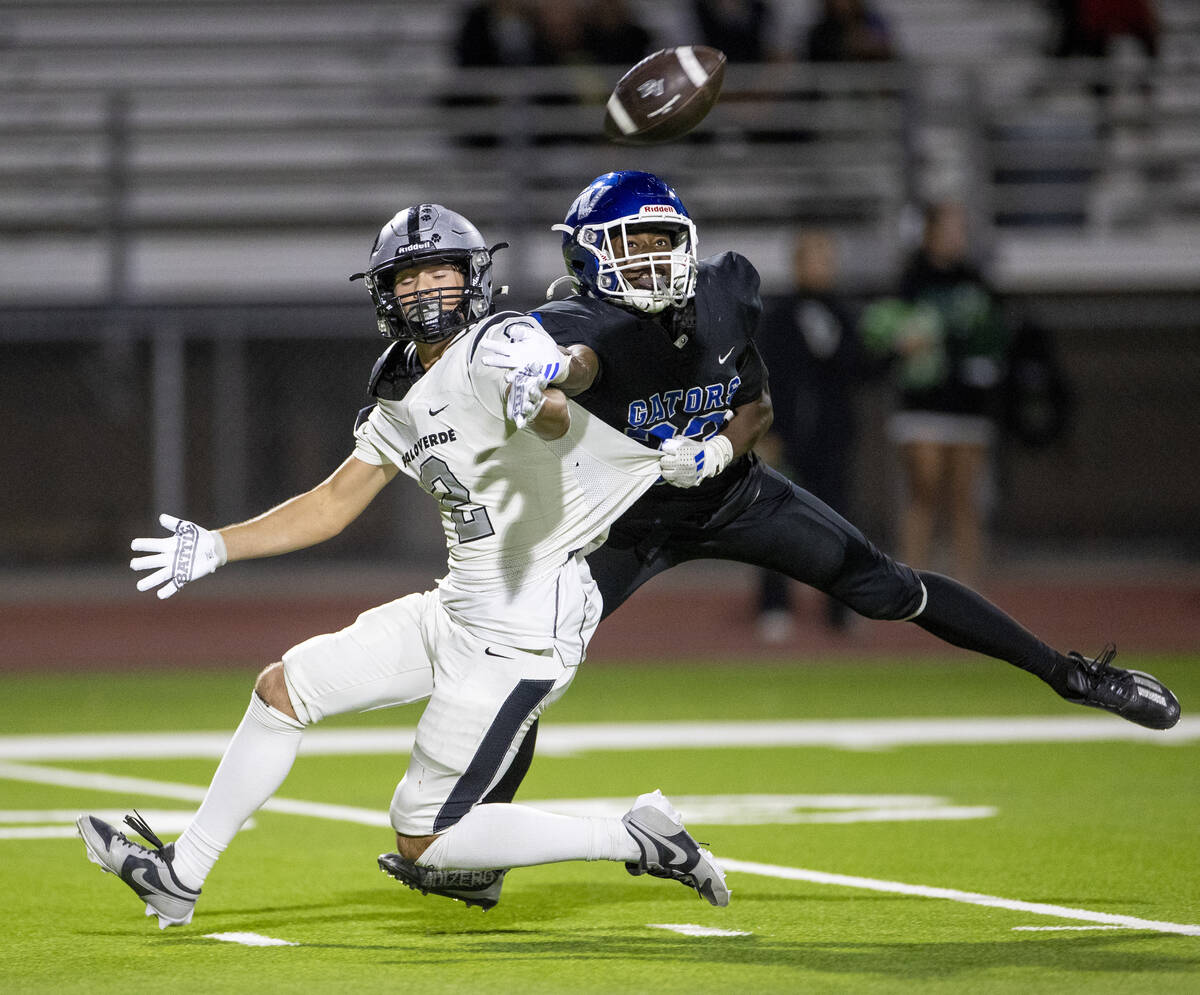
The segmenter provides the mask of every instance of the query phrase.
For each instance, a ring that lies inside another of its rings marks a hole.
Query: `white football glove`
[[[532,326],[525,324],[514,324],[504,328],[503,338],[487,338],[481,344],[482,362],[486,365],[538,375],[550,384],[562,382],[569,375],[569,358],[546,336],[535,331]]]
[[[162,538],[136,538],[131,543],[131,550],[153,554],[134,558],[129,563],[134,571],[155,571],[139,579],[137,585],[138,591],[145,591],[158,586],[157,595],[160,599],[168,598],[189,582],[210,574],[226,562],[227,554],[224,540],[218,533],[207,530],[189,521],[181,520],[166,514],[160,514],[159,523],[173,534]]]
[[[505,377],[510,386],[508,401],[508,416],[514,423],[518,429],[522,429],[537,416],[545,402],[545,391],[548,381],[538,372],[539,368],[534,363],[522,370],[512,370]]]
[[[733,446],[727,436],[716,435],[703,443],[691,438],[675,437],[665,440],[660,447],[659,471],[663,479],[671,485],[683,488],[695,487],[703,480],[718,474],[728,466],[733,457]]]

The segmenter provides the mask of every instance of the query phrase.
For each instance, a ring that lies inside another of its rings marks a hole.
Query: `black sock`
[[[926,588],[928,599],[925,609],[912,621],[935,636],[953,645],[1002,660],[1039,677],[1061,694],[1066,690],[1066,678],[1070,668],[1069,661],[1039,639],[999,608],[968,587],[948,577],[927,571],[919,571],[919,576]]]

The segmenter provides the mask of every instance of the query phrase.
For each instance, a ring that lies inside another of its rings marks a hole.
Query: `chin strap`
[[[552,282],[547,288],[546,293],[546,300],[553,300],[558,287],[564,283],[571,284],[571,293],[577,293],[580,289],[579,281],[573,276],[568,274],[559,277]]]

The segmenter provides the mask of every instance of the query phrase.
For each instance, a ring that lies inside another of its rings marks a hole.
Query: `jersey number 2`
[[[456,477],[444,461],[436,456],[425,459],[420,468],[420,479],[423,486],[443,504],[448,506],[459,542],[466,543],[493,535],[494,531],[486,510],[483,506],[471,503],[469,491]]]

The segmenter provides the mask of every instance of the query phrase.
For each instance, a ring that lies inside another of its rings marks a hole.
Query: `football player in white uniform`
[[[498,898],[505,868],[574,859],[623,861],[630,872],[678,879],[717,906],[730,896],[718,863],[690,837],[670,803],[657,790],[640,796],[623,818],[570,818],[511,804],[486,803],[506,777],[528,728],[567,689],[600,617],[601,603],[583,556],[602,541],[609,525],[659,477],[659,455],[600,422],[554,387],[571,377],[570,361],[532,319],[515,313],[492,314],[492,250],[467,219],[437,204],[420,204],[400,212],[379,232],[365,277],[383,334],[395,339],[371,375],[375,405],[359,417],[353,454],[323,483],[253,519],[215,531],[163,514],[168,537],[133,540],[133,569],[147,572],[137,585],[164,598],[228,561],[275,555],[316,544],[341,532],[397,473],[407,474],[438,501],[448,549],[448,571],[434,590],[401,598],[363,613],[348,629],[308,639],[263,671],[198,813],[178,840],[166,846],[139,817],[125,819],[152,847],[142,846],[94,815],[77,820],[90,859],[128,883],[163,927],[189,923],[204,879],[243,823],[280,788],[295,759],[305,727],[327,716],[430,699],[419,722],[408,768],[389,807],[398,852],[380,855],[380,868],[411,887],[490,908]]]

